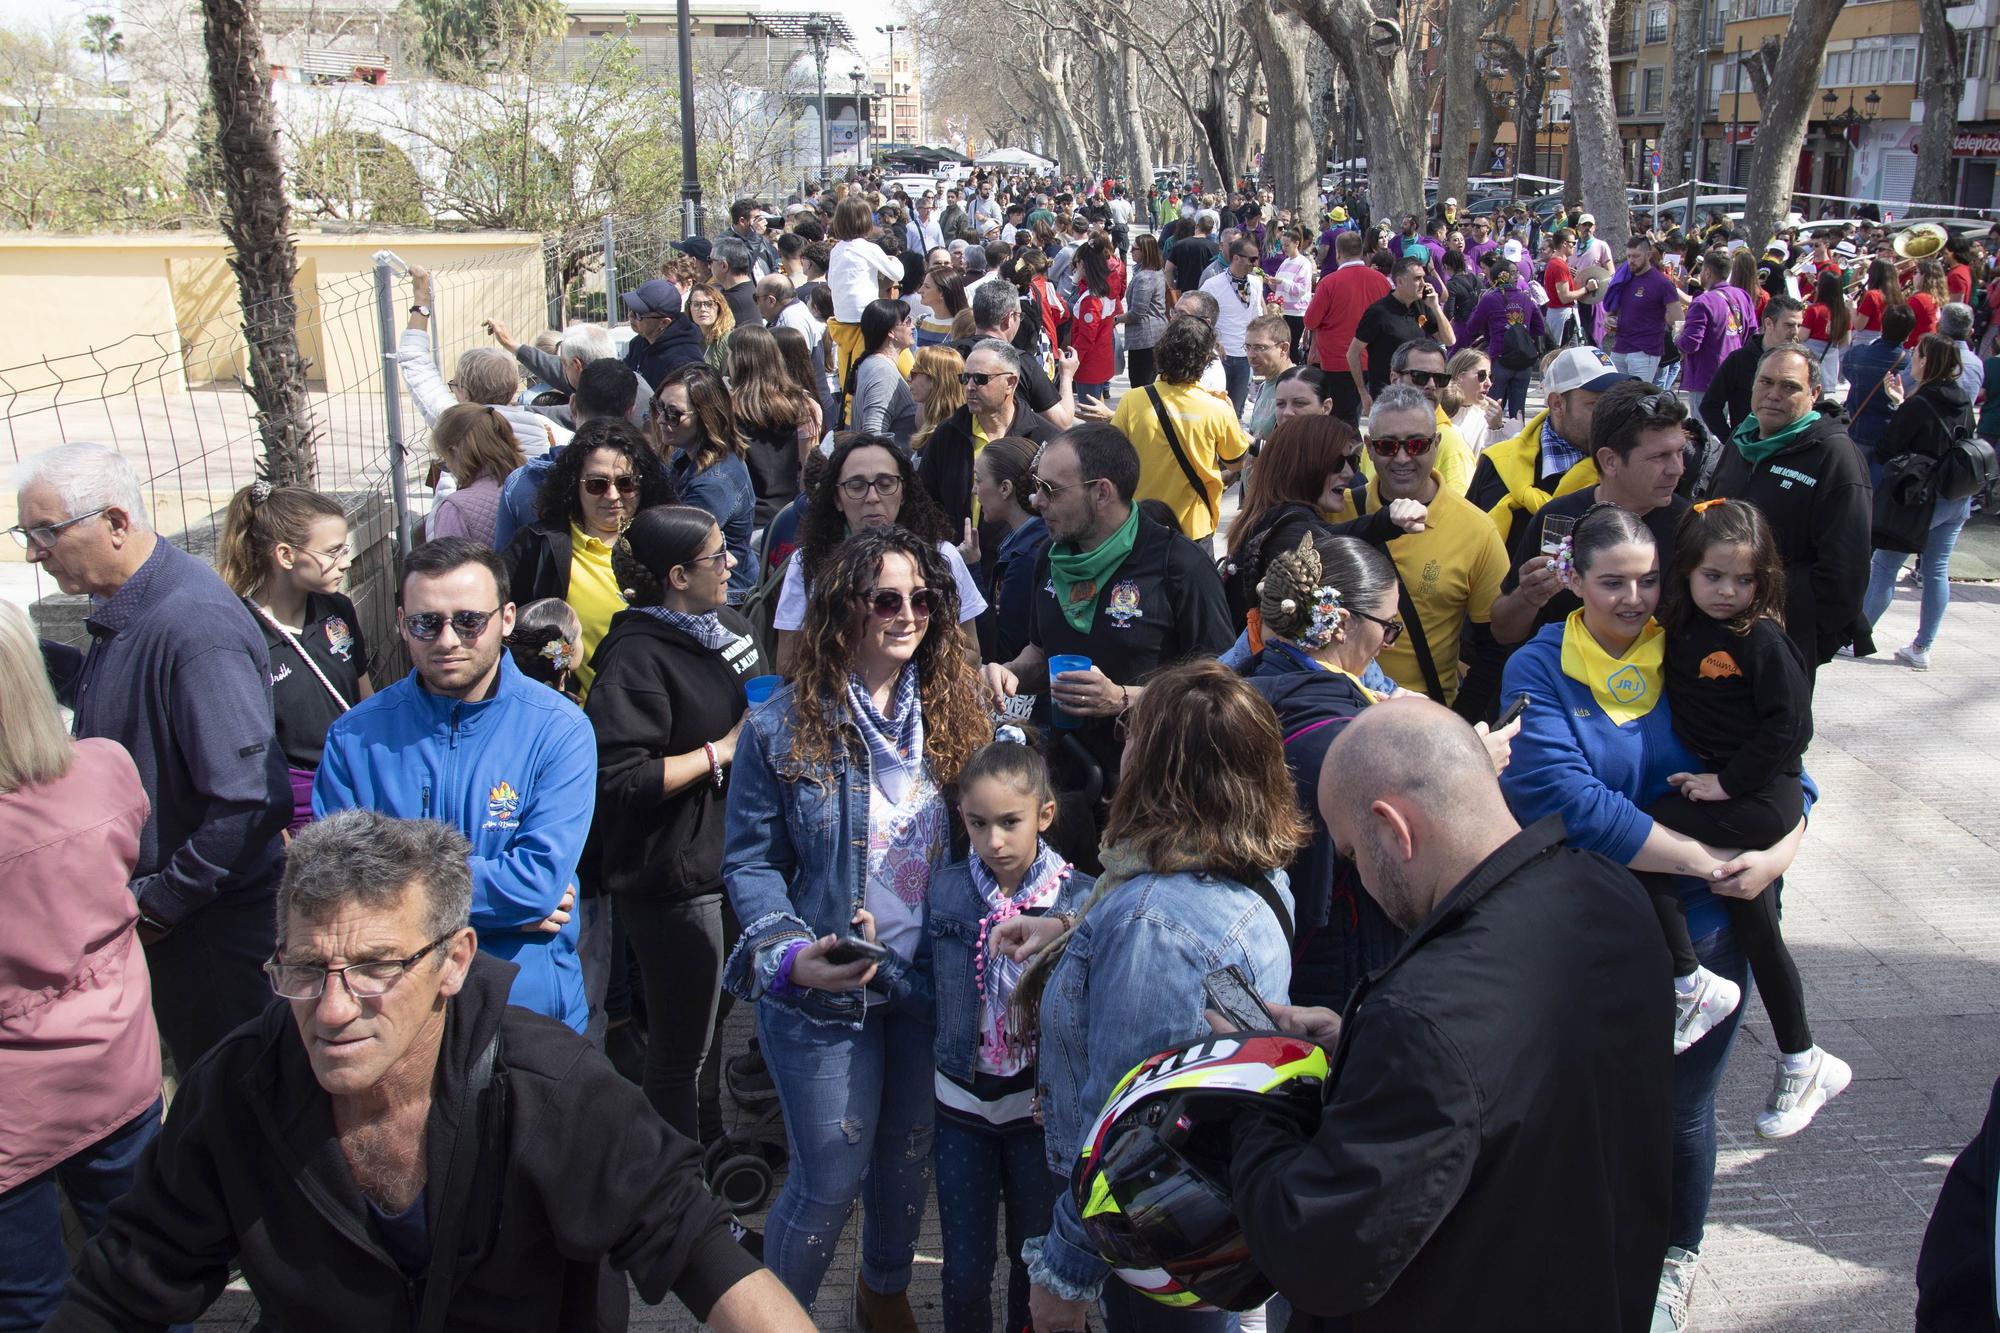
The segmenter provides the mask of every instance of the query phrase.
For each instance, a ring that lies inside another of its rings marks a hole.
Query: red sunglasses
[[[1436,443],[1435,436],[1411,436],[1403,438],[1379,438],[1370,440],[1369,446],[1377,456],[1386,459],[1393,459],[1400,449],[1408,458],[1415,459],[1432,449]]]

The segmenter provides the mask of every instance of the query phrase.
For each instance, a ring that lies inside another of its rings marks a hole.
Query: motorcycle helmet
[[[1098,1252],[1128,1285],[1165,1305],[1181,1309],[1242,1311],[1259,1307],[1275,1292],[1252,1259],[1234,1210],[1229,1183],[1233,1119],[1247,1107],[1290,1115],[1308,1135],[1317,1128],[1328,1065],[1325,1051],[1304,1038],[1283,1034],[1247,1032],[1212,1036],[1156,1053],[1121,1079],[1085,1137],[1071,1184],[1081,1220]]]

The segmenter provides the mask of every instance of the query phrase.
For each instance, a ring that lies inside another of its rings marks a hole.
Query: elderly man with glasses
[[[266,647],[257,620],[206,564],[162,539],[151,527],[136,471],[120,454],[99,444],[61,445],[28,458],[16,482],[18,522],[10,535],[67,595],[89,597],[87,654],[61,693],[74,712],[74,735],[114,740],[132,756],[150,802],[129,887],[138,905],[158,1027],[178,1069],[185,1072],[233,1028],[256,1015],[267,1001],[257,970],[272,945],[271,901],[282,867],[282,836],[292,804],[284,760],[276,740]]]
[[[813,1327],[794,1301],[733,1237],[731,1218],[706,1190],[698,1147],[663,1124],[637,1089],[579,1038],[509,1004],[513,968],[489,956],[474,928],[481,857],[447,825],[349,810],[304,829],[293,845],[278,897],[278,941],[265,969],[279,998],[184,1078],[162,1134],[144,1160],[135,1186],[81,1256],[65,1303],[46,1327],[67,1332],[162,1326],[196,1319],[238,1266],[270,1325],[289,1328],[625,1328],[628,1276],[650,1304],[672,1293],[710,1328],[800,1333]]]
[[[596,746],[592,727],[575,703],[521,674],[503,645],[516,620],[502,557],[478,543],[448,537],[419,546],[406,560],[397,603],[398,628],[413,664],[412,674],[345,713],[329,731],[312,793],[315,816],[358,807],[407,819],[432,819],[457,828],[471,845],[473,880],[470,920],[488,952],[515,965],[509,1001],[584,1031],[589,1013],[577,950],[579,923],[572,919],[575,876],[595,806]]]
[[[1447,369],[1448,355],[1444,344],[1428,337],[1413,339],[1398,346],[1390,359],[1390,384],[1415,387],[1434,404],[1439,435],[1437,469],[1444,488],[1456,495],[1464,495],[1470,481],[1475,462],[1472,451],[1441,405],[1442,395],[1451,378]],[[1364,451],[1362,457],[1362,475],[1371,482],[1375,475],[1372,458]]]
[[[973,465],[976,457],[991,441],[1010,435],[1039,444],[1054,437],[1057,428],[1035,411],[1022,390],[1024,366],[1020,352],[1003,339],[988,337],[973,343],[960,378],[966,402],[935,429],[925,446],[917,470],[918,479],[950,518],[954,532],[965,533],[975,517]],[[994,550],[1004,534],[1004,527],[983,532],[980,550]]]

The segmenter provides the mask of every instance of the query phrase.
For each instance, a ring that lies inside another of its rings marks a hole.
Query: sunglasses
[[[1436,372],[1416,370],[1408,370],[1401,372],[1413,385],[1437,387],[1441,388],[1447,385],[1451,379],[1449,372],[1441,371]]]
[[[899,493],[902,483],[901,476],[894,474],[883,474],[872,478],[851,477],[839,482],[840,489],[851,498],[860,499],[872,489],[881,497],[888,498]]]
[[[435,640],[448,622],[459,639],[470,641],[479,637],[490,620],[500,612],[497,608],[491,611],[426,612],[407,615],[402,618],[403,625],[412,638],[427,642]]]
[[[1384,619],[1353,609],[1352,614],[1375,625],[1383,630],[1382,648],[1386,649],[1397,643],[1405,627],[1399,618]]]
[[[639,480],[632,474],[623,474],[613,478],[598,476],[583,478],[583,489],[589,495],[603,497],[615,486],[620,496],[630,496],[639,490]]]
[[[876,618],[885,621],[895,620],[902,612],[907,598],[900,590],[881,588],[868,591],[859,595]],[[927,588],[916,588],[908,595],[907,602],[912,616],[919,620],[927,620],[939,606],[939,595]]]
[[[672,407],[660,406],[656,410],[662,422],[670,426],[676,426],[692,417],[692,412]]]
[[[705,564],[710,565],[713,571],[719,573],[724,567],[725,563],[730,556],[726,545],[712,553],[696,556],[685,562],[683,567],[691,568],[695,566]]]
[[[958,377],[959,384],[979,387],[983,387],[993,380],[1005,376],[1011,376],[1014,372],[961,372]]]
[[[1384,438],[1372,439],[1369,443],[1370,450],[1378,457],[1385,459],[1394,459],[1400,449],[1409,459],[1417,459],[1436,445],[1436,437],[1427,435],[1402,438]]]
[[[1491,382],[1491,374],[1489,370],[1482,369],[1473,372],[1478,381],[1484,383]]]

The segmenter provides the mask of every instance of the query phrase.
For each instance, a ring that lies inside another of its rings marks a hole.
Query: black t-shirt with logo
[[[1157,669],[1196,657],[1217,657],[1236,640],[1221,582],[1212,561],[1186,537],[1141,516],[1132,552],[1102,583],[1088,633],[1076,631],[1065,617],[1055,595],[1048,550],[1037,559],[1030,640],[1049,657],[1074,654],[1088,657],[1102,674],[1120,685],[1142,685]],[[1075,732],[1110,778],[1116,773],[1121,748],[1113,718],[1086,720]],[[1037,704],[1036,720],[1048,722],[1047,695]]]
[[[1403,343],[1422,337],[1435,337],[1438,328],[1421,302],[1407,307],[1391,293],[1371,304],[1363,313],[1356,327],[1354,337],[1362,342],[1367,354],[1365,378],[1371,395],[1379,393],[1389,383],[1393,354]]]
[[[319,765],[328,728],[345,710],[326,686],[331,685],[348,708],[357,703],[360,680],[369,669],[369,655],[352,600],[342,594],[308,594],[303,627],[296,646],[254,605],[250,611],[260,626],[267,645],[277,738],[289,767],[309,772]],[[311,664],[301,658],[298,648],[302,647]],[[324,684],[313,668],[314,664],[325,677]]]

